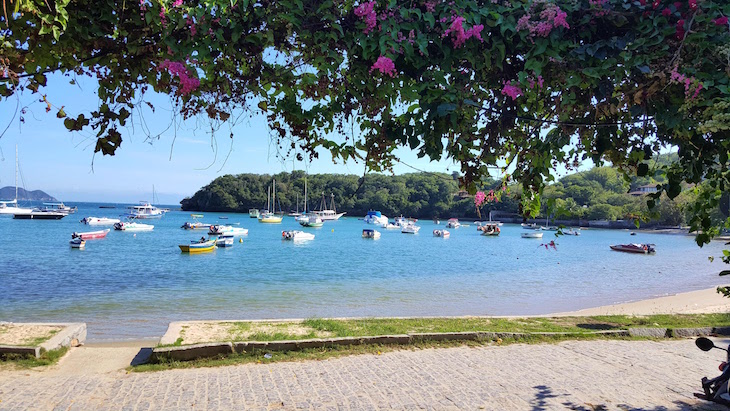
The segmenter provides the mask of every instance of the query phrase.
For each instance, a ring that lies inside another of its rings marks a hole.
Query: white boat
[[[392,223],[389,223],[381,225],[382,228],[387,229],[401,229],[401,226]]]
[[[324,222],[317,214],[313,213],[308,213],[296,219],[303,227],[317,228],[323,226]]]
[[[154,229],[154,225],[145,224],[132,222],[121,222],[114,224],[115,230],[126,231],[151,231]]]
[[[326,201],[324,193],[322,193],[322,200],[319,211],[314,211],[314,213],[318,215],[323,221],[337,220],[342,217],[345,213],[337,213],[334,200],[334,193],[331,194],[331,209],[326,209],[327,205],[326,206]]]
[[[120,222],[120,219],[109,218],[101,217],[103,218],[93,217],[86,217],[79,221],[87,225],[98,226],[113,225]]]
[[[520,224],[523,229],[533,230],[535,229],[539,229],[539,228],[536,223],[522,223]]]
[[[85,245],[86,241],[79,237],[77,237],[69,241],[71,248],[80,249],[86,248],[85,247]]]
[[[576,229],[570,228],[566,230],[564,230],[561,232],[565,235],[570,235],[577,236],[581,235],[580,229]]]
[[[67,206],[61,202],[46,202],[40,207],[34,209],[33,212],[42,212],[61,213],[66,215],[74,213],[77,211],[77,207],[71,207]]]
[[[371,224],[380,225],[387,224],[389,221],[388,217],[384,215],[379,211],[376,211],[370,210],[367,214],[364,219],[365,224]]]
[[[210,229],[212,225],[210,224],[199,222],[195,221],[197,222],[186,222],[180,227],[187,230],[208,230]]]
[[[103,230],[87,232],[75,232],[71,234],[72,239],[81,238],[82,240],[97,239],[105,238],[110,231],[110,229]]]
[[[420,229],[420,227],[415,225],[415,223],[409,222],[407,224],[402,227],[401,231],[402,233],[411,234],[417,234]]]
[[[141,202],[137,205],[127,207],[130,211],[124,216],[132,219],[153,219],[160,218],[164,215],[166,211],[165,209],[161,209],[151,205],[149,202]]]
[[[229,247],[233,246],[234,240],[234,236],[230,234],[223,234],[218,236],[216,243],[217,247]]]
[[[267,210],[260,213],[258,219],[259,223],[282,223],[283,216],[279,215],[274,214],[275,207],[275,192],[275,178],[273,181],[273,191],[270,187],[268,191],[267,202]]]
[[[380,238],[381,234],[381,233],[376,230],[372,229],[363,229],[362,233],[362,237],[368,239],[376,239]]]
[[[211,225],[208,234],[211,235],[222,235],[241,236],[248,235],[249,230],[244,228],[224,225]]]
[[[449,228],[459,228],[461,225],[457,218],[452,218],[448,220],[447,223],[446,227]]]
[[[252,218],[258,218],[260,213],[258,209],[252,208],[253,209],[249,209],[249,217]]]
[[[16,146],[16,152],[15,175],[15,198],[10,201],[0,201],[0,215],[5,214],[9,215],[14,214],[30,214],[33,210],[30,208],[26,208],[18,207],[18,201],[17,203],[18,193],[18,155],[17,144]]]
[[[401,216],[395,218],[394,221],[396,226],[402,227],[406,226],[409,222],[408,219],[407,219],[401,215]]]
[[[446,230],[433,230],[433,235],[434,237],[449,238],[450,236],[450,232]]]
[[[434,218],[433,222],[435,225],[439,225],[440,223],[440,221],[436,218]]]
[[[539,231],[532,231],[528,232],[522,232],[521,235],[522,238],[541,238],[543,237],[543,233]]]
[[[316,237],[314,234],[309,233],[298,230],[291,230],[287,231],[282,231],[282,239],[287,240],[297,241],[312,240]]]
[[[499,235],[501,231],[497,223],[486,223],[484,224],[479,226],[477,230],[481,231],[481,235],[486,236],[497,236]]]

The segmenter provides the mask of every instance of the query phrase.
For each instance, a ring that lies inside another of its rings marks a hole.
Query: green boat
[[[313,213],[308,213],[298,218],[298,222],[304,227],[314,227],[312,228],[322,227],[324,223],[322,219],[317,215]]]

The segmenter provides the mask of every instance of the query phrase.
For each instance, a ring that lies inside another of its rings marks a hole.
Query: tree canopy
[[[98,78],[99,109],[70,118],[62,108],[55,113],[69,130],[92,129],[98,133],[96,151],[111,155],[122,145],[125,123],[150,90],[171,95],[183,117],[206,115],[213,124],[229,121],[238,112],[264,112],[281,151],[316,158],[319,149],[329,150],[337,159],[359,159],[378,172],[392,166],[396,147],[408,147],[431,159],[452,158],[461,165],[460,184],[471,192],[497,168],[531,192],[539,193],[553,179],[552,170],[560,163],[569,167],[587,158],[599,165],[606,161],[620,168],[625,176],[661,175],[666,179],[649,203],[650,207],[664,192],[670,199],[680,195],[682,183],[707,183],[692,209],[691,228],[702,230],[697,242],[704,243],[720,231],[709,216],[730,184],[728,157],[730,146],[730,3],[724,0],[483,0],[378,0],[259,0],[18,0],[5,2],[0,24],[0,94],[4,100],[26,90],[42,93],[49,72],[85,74]],[[668,164],[647,163],[666,146],[678,148],[677,160]],[[534,216],[539,210],[539,194],[523,210]],[[42,96],[50,111],[53,96]]]

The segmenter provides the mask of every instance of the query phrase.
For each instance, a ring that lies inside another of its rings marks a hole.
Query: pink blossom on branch
[[[519,19],[516,28],[519,31],[525,30],[529,31],[529,37],[537,36],[542,37],[548,37],[553,29],[560,27],[571,28],[566,19],[568,14],[554,4],[542,2],[534,2],[530,7],[530,12],[528,12]],[[543,4],[543,10],[537,15],[531,14],[539,4]],[[538,20],[533,20],[533,17],[538,17]]]
[[[713,20],[713,21],[715,25],[720,26],[724,26],[728,25],[728,18],[727,16],[723,16]]]
[[[384,56],[380,56],[376,62],[372,66],[369,71],[371,73],[375,70],[379,70],[381,74],[387,75],[391,77],[395,77],[396,73],[395,65],[393,61],[389,58]]]
[[[167,69],[171,76],[177,76],[179,80],[180,84],[177,91],[182,95],[188,95],[199,87],[200,83],[199,79],[188,76],[188,69],[183,62],[176,62],[166,59],[158,66],[158,70]]]
[[[511,97],[515,101],[519,96],[523,94],[522,89],[518,86],[513,86],[511,81],[507,83],[505,80],[504,85],[501,94],[504,95]]]
[[[183,0],[175,0],[172,5],[173,7],[177,7],[182,6],[183,2]]]
[[[465,19],[461,16],[457,17],[452,17],[452,22],[449,28],[444,33],[441,37],[446,37],[453,34],[453,39],[454,47],[458,48],[462,46],[469,38],[474,37],[478,39],[481,43],[483,41],[481,34],[484,28],[482,24],[473,26],[471,29],[465,30],[463,24]]]
[[[377,14],[374,10],[376,3],[375,1],[369,1],[361,4],[355,8],[354,12],[356,16],[360,17],[361,19],[365,21],[366,27],[364,33],[366,34],[372,31],[377,25]]]

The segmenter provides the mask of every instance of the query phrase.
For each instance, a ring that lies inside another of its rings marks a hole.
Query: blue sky
[[[309,164],[281,160],[271,142],[265,118],[259,115],[242,122],[233,129],[234,139],[229,139],[229,130],[221,130],[212,144],[206,121],[188,121],[163,133],[160,139],[149,141],[142,129],[139,115],[135,112],[133,124],[121,130],[124,141],[114,157],[94,155],[95,132],[69,133],[56,115],[57,108],[46,114],[44,103],[38,101],[42,94],[32,94],[26,91],[20,98],[20,107],[28,106],[23,125],[17,117],[12,121],[17,99],[0,101],[0,130],[11,125],[0,141],[0,187],[14,185],[15,171],[15,147],[17,143],[23,184],[29,190],[40,189],[63,201],[95,201],[127,203],[152,199],[153,184],[160,203],[174,205],[220,175],[243,173],[275,173],[307,168],[310,173],[344,173],[361,174],[365,167],[360,163],[334,164],[327,152],[320,152],[320,158]],[[82,79],[77,85],[68,85],[68,79],[56,74],[48,78],[49,87],[41,91],[55,107],[62,107],[72,117],[98,108],[95,81]],[[151,97],[157,108],[154,114],[146,109],[144,119],[152,134],[163,132],[172,120],[168,96],[158,95]],[[418,159],[415,153],[403,148],[397,153],[405,163],[423,170],[445,172],[458,171],[458,167],[449,161],[431,162],[427,159]],[[398,174],[415,171],[403,164],[397,164],[393,171]],[[224,162],[232,141],[231,156]],[[219,145],[217,156],[211,144]]]

